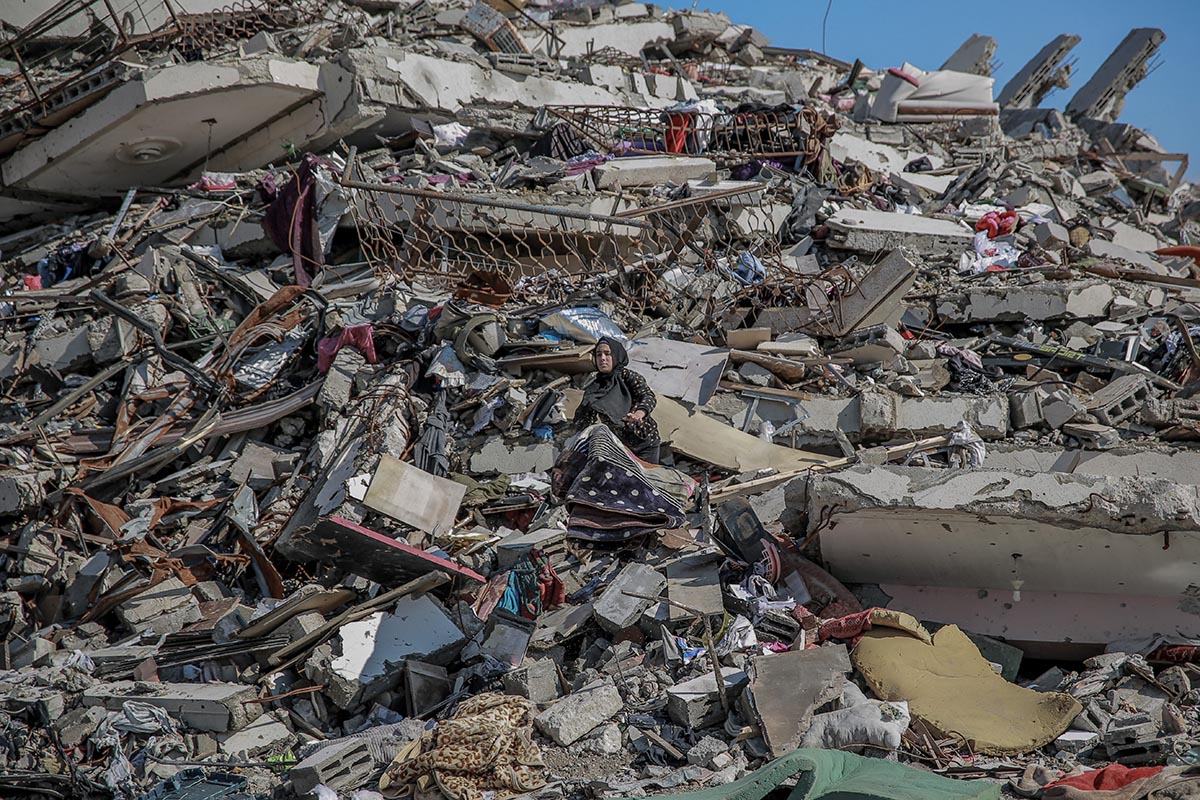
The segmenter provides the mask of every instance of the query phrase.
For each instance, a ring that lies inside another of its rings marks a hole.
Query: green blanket
[[[787,754],[734,782],[700,791],[671,796],[677,800],[761,800],[787,779],[796,777],[797,783],[787,800],[955,800],[1000,800],[1000,785],[981,781],[962,781],[946,778],[901,764],[832,750],[800,749]]]

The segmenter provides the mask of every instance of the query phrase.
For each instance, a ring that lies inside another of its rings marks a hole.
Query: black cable
[[[828,0],[827,7],[823,18],[822,27],[822,54],[827,56],[826,43],[826,24],[833,4],[833,0]]]

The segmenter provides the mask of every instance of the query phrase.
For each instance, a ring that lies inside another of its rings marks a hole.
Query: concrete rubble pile
[[[237,4],[66,0],[25,4],[1,25],[0,116],[0,520],[2,526],[0,796],[98,798],[478,798],[763,797],[787,782],[795,797],[1080,797],[1121,787],[1132,800],[1168,785],[1200,796],[1200,351],[1200,197],[1184,179],[1188,160],[1119,118],[1125,96],[1147,74],[1164,32],[1135,29],[1060,113],[1041,102],[1070,83],[1071,34],[1056,37],[994,96],[991,37],[974,35],[942,64],[878,69],[784,46],[721,15],[602,0],[252,0]],[[624,343],[662,441],[657,460],[634,458],[617,426],[576,424],[598,340]]]

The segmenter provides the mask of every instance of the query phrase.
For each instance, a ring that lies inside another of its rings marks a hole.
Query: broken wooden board
[[[833,460],[833,456],[775,445],[738,430],[702,413],[689,411],[675,400],[660,397],[653,415],[658,424],[661,437],[675,452],[697,461],[701,461],[729,471],[742,472],[768,468],[783,470],[796,470],[821,465]]]

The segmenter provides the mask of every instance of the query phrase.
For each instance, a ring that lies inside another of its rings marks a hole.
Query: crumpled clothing
[[[736,651],[740,652],[758,646],[758,641],[756,632],[750,620],[739,614],[727,628],[716,645],[716,651],[719,656],[725,656]]]
[[[1065,776],[1061,772],[1038,765],[1029,765],[1021,778],[1009,780],[1010,785],[1017,794],[1028,797],[1039,797],[1045,800],[1144,800],[1152,798],[1170,798],[1174,800],[1195,800],[1200,797],[1200,768],[1189,766],[1157,766],[1130,768],[1119,764],[1113,764],[1101,769],[1082,771],[1078,768]]]
[[[130,733],[146,734],[162,732],[171,732],[175,730],[175,723],[163,708],[134,700],[126,700],[123,704],[120,712],[116,712],[111,725],[118,730]]]
[[[338,335],[322,338],[318,343],[318,371],[323,374],[327,373],[340,349],[347,345],[353,346],[364,356],[368,363],[373,364],[377,363],[377,356],[373,339],[373,326],[368,323],[343,328]]]
[[[1163,771],[1164,766],[1156,766],[1132,768],[1119,764],[1112,764],[1103,768],[1072,776],[1047,784],[1044,788],[1067,786],[1082,790],[1093,791],[1110,791],[1122,788],[1135,781],[1154,776]]]
[[[963,274],[1004,271],[1017,265],[1022,253],[1011,244],[1004,242],[997,242],[990,239],[986,231],[980,231],[975,234],[973,242],[973,253],[965,253],[960,257],[959,272]]]
[[[402,750],[387,768],[380,780],[379,789],[385,798],[420,796],[438,789],[448,800],[504,800],[538,789],[546,784],[542,756],[532,737],[532,704],[527,699],[495,693],[486,693],[464,700],[453,716]]]
[[[491,501],[496,500],[506,495],[511,485],[510,475],[502,474],[489,481],[482,482],[460,473],[454,473],[447,476],[452,480],[467,487],[461,506],[465,508],[471,508],[481,506]]]
[[[497,606],[528,619],[537,619],[544,610],[560,606],[566,602],[565,586],[546,556],[538,549],[532,549],[510,569],[506,589]]]
[[[292,255],[296,284],[306,287],[312,282],[311,274],[324,265],[325,256],[317,223],[317,170],[326,164],[324,160],[307,153],[301,163],[282,187],[277,186],[273,175],[269,175],[260,182],[257,188],[260,195],[269,205],[262,220],[262,227],[274,244],[285,253]]]

